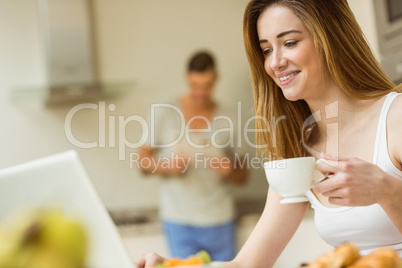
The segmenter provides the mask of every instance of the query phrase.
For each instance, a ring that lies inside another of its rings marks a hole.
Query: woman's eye
[[[263,52],[264,56],[268,56],[272,51],[272,49],[264,49]]]
[[[291,47],[295,46],[298,42],[299,41],[292,41],[285,43],[286,48],[287,47]]]

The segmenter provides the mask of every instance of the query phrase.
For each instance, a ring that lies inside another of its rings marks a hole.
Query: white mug
[[[301,157],[297,158],[283,159],[274,161],[266,162],[264,164],[265,173],[270,187],[283,198],[280,202],[282,204],[305,202],[309,200],[304,196],[313,184],[316,162],[314,157]],[[324,177],[318,181],[321,181]]]

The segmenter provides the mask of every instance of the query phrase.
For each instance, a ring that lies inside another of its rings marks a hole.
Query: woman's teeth
[[[289,75],[285,76],[279,78],[280,81],[285,81],[289,79],[300,72],[297,72],[299,71],[295,72]]]

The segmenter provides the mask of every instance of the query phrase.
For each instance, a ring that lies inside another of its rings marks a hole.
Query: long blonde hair
[[[305,156],[306,150],[301,142],[303,134],[303,123],[312,114],[305,100],[288,101],[284,96],[281,90],[267,73],[264,68],[264,57],[259,44],[257,29],[257,21],[264,10],[272,5],[280,5],[291,9],[313,35],[315,46],[322,60],[326,64],[330,74],[341,89],[351,97],[358,99],[371,99],[378,98],[396,90],[395,85],[386,74],[375,58],[346,0],[251,0],[246,8],[243,23],[243,31],[245,47],[250,67],[254,93],[255,111],[257,118],[255,127],[261,131],[256,133],[256,142],[260,148],[266,146],[260,152],[268,158],[287,158]],[[281,116],[286,116],[286,120],[278,121]]]

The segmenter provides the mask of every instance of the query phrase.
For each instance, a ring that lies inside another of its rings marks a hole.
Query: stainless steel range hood
[[[96,46],[96,26],[94,18],[93,6],[94,0],[36,0],[38,5],[39,25],[42,44],[45,57],[44,59],[46,74],[46,85],[25,85],[27,84],[16,85],[11,88],[10,97],[13,102],[30,99],[39,99],[44,100],[46,104],[51,105],[75,102],[75,103],[118,96],[128,90],[133,89],[134,82],[129,80],[125,81],[101,82],[98,75],[98,66]]]
[[[40,24],[46,57],[46,69],[48,85],[48,97],[46,101],[50,104],[69,101],[89,99],[100,97],[103,93],[101,84],[99,82],[98,77],[96,55],[94,37],[95,39],[95,32],[91,0],[38,0]]]

